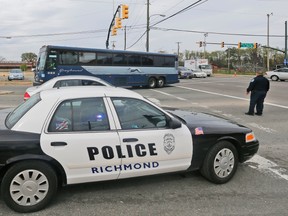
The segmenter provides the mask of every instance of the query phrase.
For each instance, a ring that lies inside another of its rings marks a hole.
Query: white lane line
[[[251,99],[239,97],[225,94],[223,94],[212,92],[207,91],[203,90],[196,89],[187,87],[179,86],[175,86],[175,87],[189,90],[205,93],[215,95],[231,98],[236,99],[248,101]],[[277,104],[265,102],[264,104],[267,105],[274,106],[280,108],[288,109],[288,106],[285,106]]]
[[[154,91],[158,93],[173,97],[183,101],[184,101],[188,100],[186,99],[172,95],[172,94],[167,93],[157,90],[151,89],[149,90]]]
[[[273,129],[265,127],[262,126],[258,124],[253,122],[254,123],[247,123],[250,125],[255,128],[257,128],[261,130],[266,132],[267,133],[276,133],[277,131]]]
[[[264,173],[269,173],[273,174],[273,175],[286,180],[288,181],[288,175],[284,173],[288,173],[286,169],[280,167],[275,163],[259,155],[254,155],[249,161],[245,162],[248,166],[257,170]],[[271,133],[276,130],[265,128],[259,125],[252,123],[249,125],[256,127],[269,133]],[[166,95],[174,97],[179,99],[179,98],[173,95],[156,90],[153,90],[153,91]],[[216,93],[199,90],[200,91],[207,93],[212,93],[214,94],[223,96],[223,95]],[[215,112],[221,113],[222,111],[215,110]],[[227,95],[227,96],[235,98],[236,97],[232,96]],[[242,99],[246,100],[247,99],[241,98],[238,99]]]
[[[250,167],[255,169],[261,172],[266,173],[271,173],[276,176],[286,180],[288,181],[288,175],[284,173],[287,173],[287,170],[278,166],[277,164],[265,158],[258,155],[254,155],[249,161],[245,162]]]

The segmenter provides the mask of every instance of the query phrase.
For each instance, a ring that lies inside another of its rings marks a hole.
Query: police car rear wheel
[[[44,208],[51,200],[57,191],[57,177],[55,173],[51,167],[47,164],[43,162],[35,161],[28,161],[15,164],[7,171],[3,178],[1,186],[1,190],[3,198],[6,204],[12,209],[18,212],[24,213],[38,211]]]
[[[210,151],[207,154],[201,170],[202,175],[210,181],[217,184],[222,184],[228,182],[234,175],[237,169],[238,163],[238,156],[237,151],[234,145],[231,143],[227,141],[221,141],[212,147]]]

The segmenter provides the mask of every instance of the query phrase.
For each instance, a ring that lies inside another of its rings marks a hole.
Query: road
[[[197,172],[189,173],[185,175],[171,174],[115,181],[68,186],[61,189],[52,204],[41,212],[28,215],[134,215],[240,215],[287,215],[288,209],[287,205],[288,201],[288,137],[287,120],[288,102],[286,94],[288,82],[271,82],[271,89],[265,101],[264,116],[245,116],[249,103],[249,96],[246,96],[245,91],[251,77],[243,76],[221,77],[220,76],[202,79],[182,80],[179,84],[159,89],[133,89],[144,96],[164,107],[176,107],[189,110],[206,112],[223,116],[234,120],[253,129],[260,142],[260,148],[258,154],[251,160],[239,166],[238,171],[234,177],[229,183],[222,185],[216,185],[207,181]],[[8,112],[8,107],[13,107],[21,102],[26,86],[0,86],[1,90],[11,90],[15,93],[0,96],[0,113],[3,121],[3,115]],[[16,215],[11,210],[7,208],[0,196],[0,215]]]

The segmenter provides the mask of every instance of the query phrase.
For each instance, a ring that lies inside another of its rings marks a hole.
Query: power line
[[[233,33],[215,32],[203,31],[187,30],[179,29],[167,28],[155,27],[151,27],[151,29],[165,31],[171,31],[184,32],[197,33],[201,34],[205,33],[218,35],[222,35],[237,36],[242,36],[259,37],[267,37],[267,35],[261,34],[253,34],[237,33]],[[269,35],[269,37],[286,37],[283,35]]]
[[[203,0],[199,0],[191,4],[177,12],[159,21],[152,25],[153,26],[154,26],[167,20],[179,14],[187,11],[208,1],[209,0],[205,0],[206,1],[202,2]]]
[[[91,30],[75,32],[71,32],[57,33],[51,33],[28,35],[20,35],[4,36],[0,36],[0,38],[19,38],[36,37],[40,37],[53,36],[70,35],[81,34],[94,33],[105,32],[108,30],[104,29],[100,29],[98,30]]]
[[[199,0],[191,4],[177,12],[169,16],[168,17],[161,20],[150,26],[152,27],[169,19],[177,15],[193,8],[208,1],[209,0],[205,0],[206,1],[202,2],[203,0]],[[137,43],[139,42],[142,37],[146,34],[147,30],[137,39],[137,41],[132,44],[132,45],[127,48],[128,49],[132,47]]]

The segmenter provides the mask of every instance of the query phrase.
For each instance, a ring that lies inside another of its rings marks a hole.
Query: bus
[[[70,75],[89,75],[98,77],[110,83],[115,86],[129,86],[136,87],[145,86],[150,88],[161,87],[165,86],[167,84],[179,83],[177,70],[178,64],[178,60],[177,55],[172,54],[152,53],[131,51],[100,49],[71,47],[47,45],[40,48],[40,50],[36,66],[34,85],[39,85],[57,76]]]

